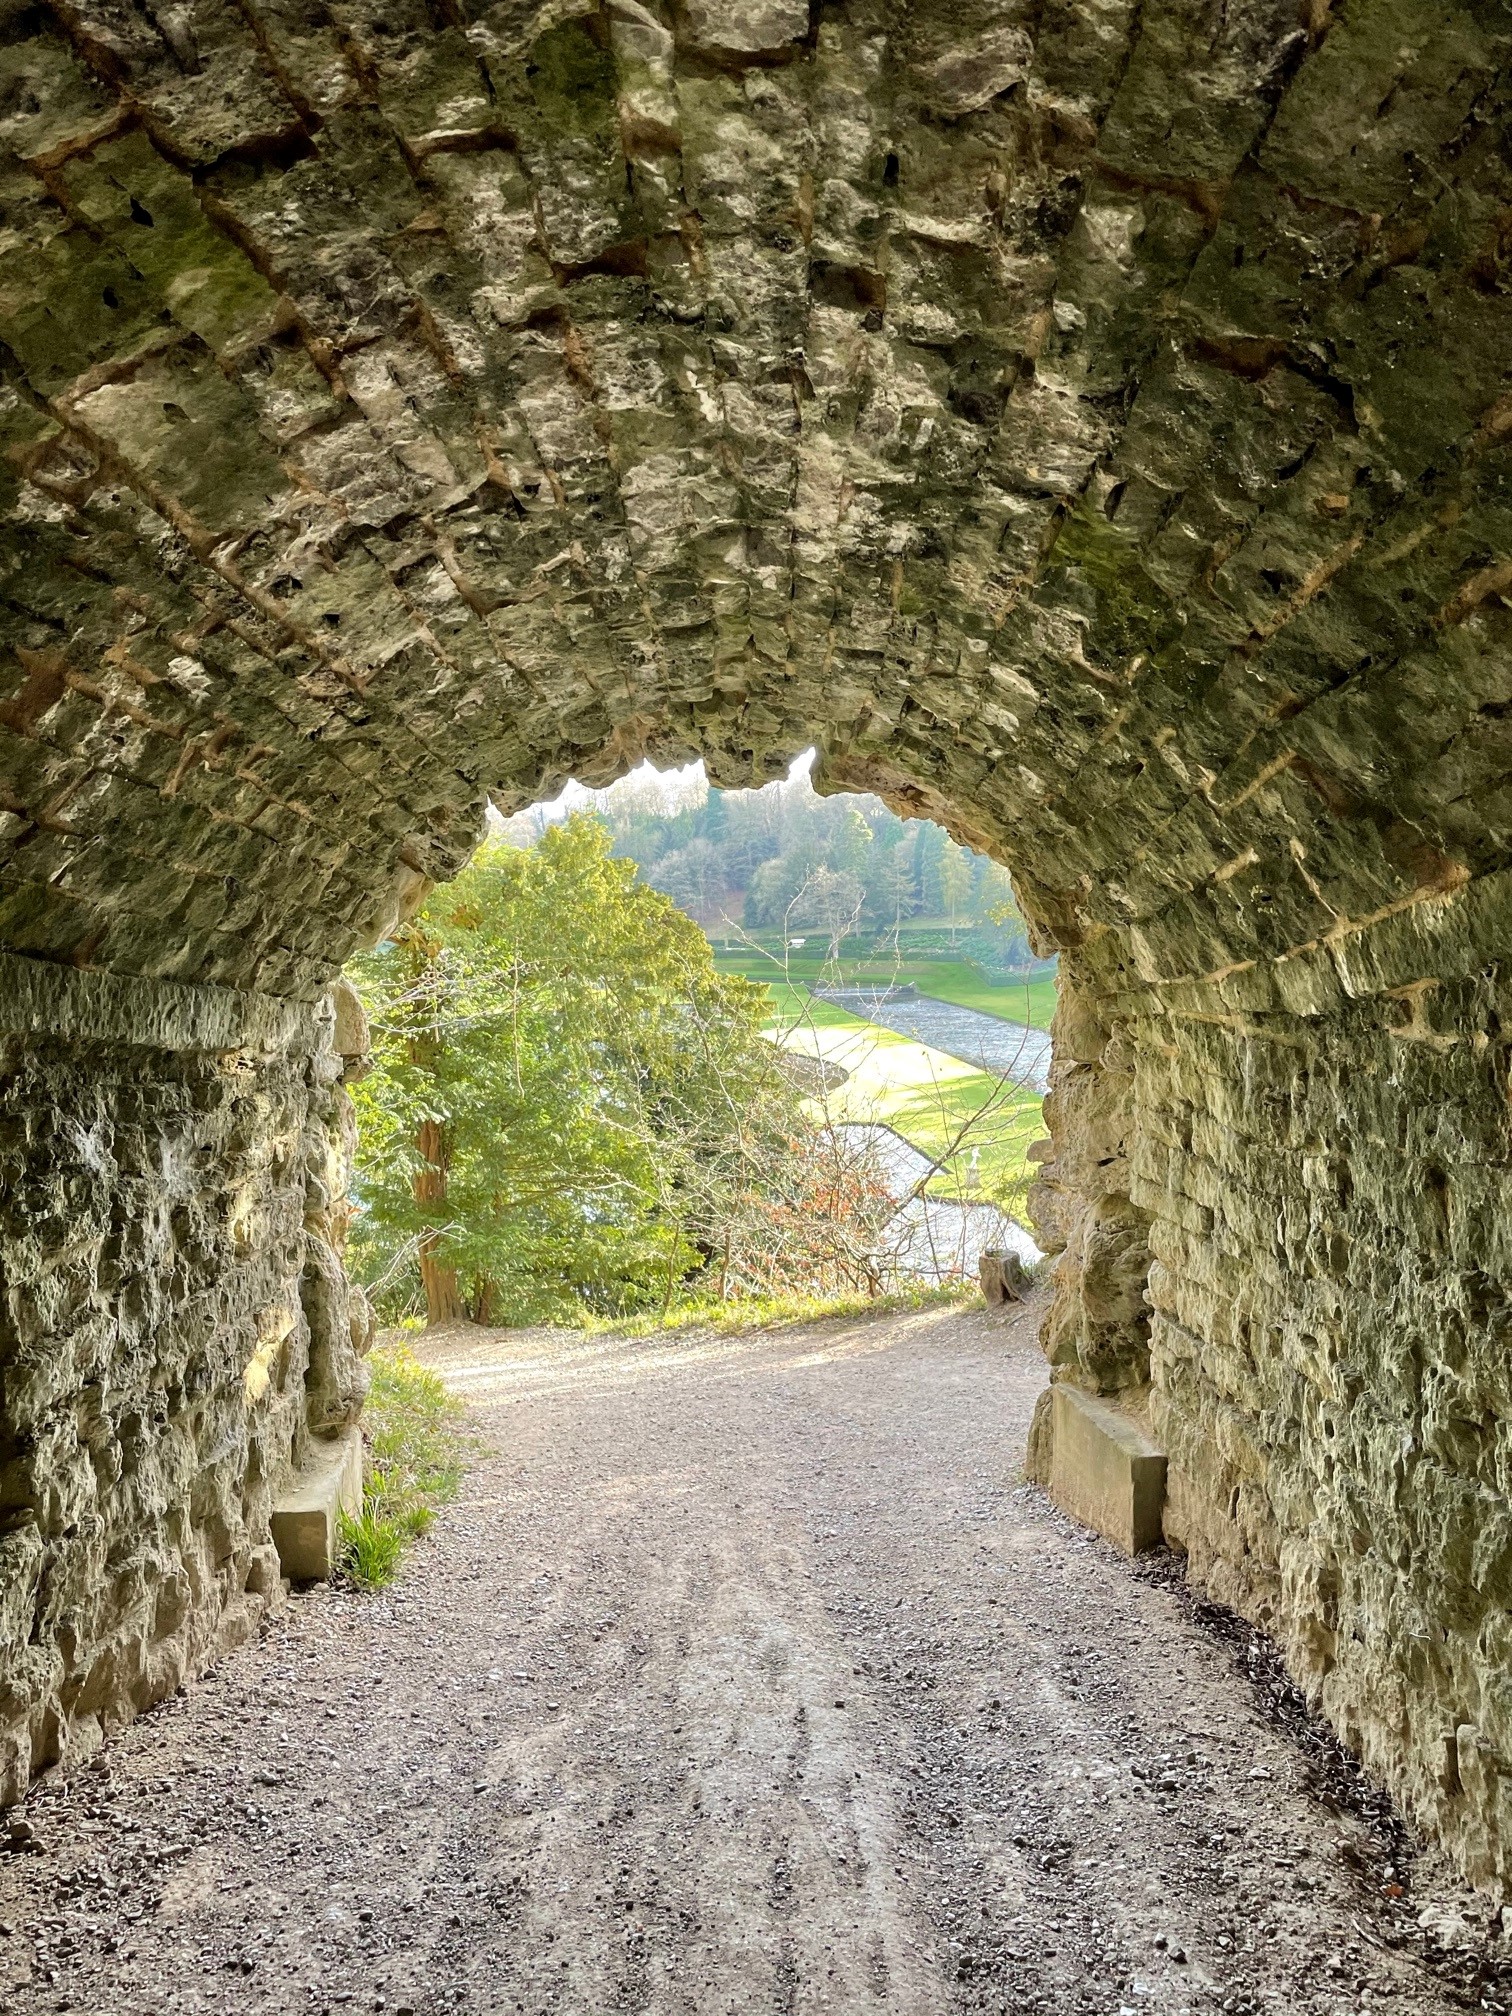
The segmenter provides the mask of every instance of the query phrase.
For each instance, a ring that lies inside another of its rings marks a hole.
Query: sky
[[[558,822],[578,810],[613,796],[635,797],[649,810],[671,816],[686,807],[703,803],[710,789],[702,761],[662,772],[647,760],[603,791],[592,790],[572,779],[557,797],[532,805],[514,817],[538,832],[541,825]],[[811,770],[817,753],[812,747],[795,758],[788,771],[789,782]],[[493,812],[490,823],[497,831],[511,824]],[[763,788],[780,789],[780,783]]]

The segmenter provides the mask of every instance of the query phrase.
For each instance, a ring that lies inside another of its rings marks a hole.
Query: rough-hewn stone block
[[[1140,1421],[1108,1400],[1099,1399],[1063,1382],[1053,1387],[1052,1436],[1049,1467],[1049,1492],[1062,1509],[1133,1555],[1161,1542],[1167,1459]]]
[[[356,1517],[362,1508],[363,1450],[361,1430],[355,1425],[331,1440],[313,1439],[308,1446],[304,1464],[274,1500],[269,1525],[284,1576],[296,1581],[327,1579],[339,1560],[340,1516]]]

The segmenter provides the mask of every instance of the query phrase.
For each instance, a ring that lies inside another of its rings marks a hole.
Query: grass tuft
[[[346,1573],[358,1587],[371,1592],[388,1586],[396,1577],[404,1552],[405,1536],[397,1523],[365,1509],[356,1519],[345,1513],[341,1514],[341,1535]]]
[[[391,1584],[398,1572],[406,1545],[426,1532],[434,1521],[436,1507],[454,1497],[463,1472],[463,1445],[456,1426],[461,1409],[435,1372],[421,1365],[403,1343],[376,1348],[371,1356],[372,1384],[363,1419],[367,1443],[363,1510],[357,1518],[343,1516],[341,1526],[346,1572],[356,1586],[373,1591]]]

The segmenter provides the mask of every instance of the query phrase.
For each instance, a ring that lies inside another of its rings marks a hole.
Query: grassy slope
[[[715,952],[717,968],[773,984],[774,995],[790,993],[793,982],[801,986],[816,984],[914,984],[922,995],[973,1009],[1000,1019],[1048,1031],[1055,1004],[1055,983],[1052,977],[993,983],[971,961],[924,957],[866,960],[843,960],[835,967],[817,956],[807,957],[801,952],[788,955],[785,971],[781,960],[765,958],[759,950],[743,949],[734,953]]]
[[[901,977],[915,982],[921,994],[968,1008],[1007,1021],[1019,1023],[1048,1031],[1055,1006],[1055,980],[1051,977],[996,983],[987,981],[977,967],[966,961],[922,960],[907,963]]]
[[[886,1123],[931,1155],[943,1154],[968,1118],[976,1122],[931,1188],[939,1195],[963,1196],[972,1149],[979,1151],[978,1176],[983,1192],[1005,1196],[1024,1181],[1026,1147],[1043,1132],[1039,1094],[1004,1090],[996,1077],[928,1047],[870,1024],[828,1003],[814,1002],[806,1015],[798,989],[786,988],[785,1012],[770,1025],[790,1047],[827,1057],[850,1072],[848,1081],[821,1102],[831,1120]]]
[[[843,1027],[853,1029],[866,1029],[872,1026],[839,1006],[813,997],[805,985],[771,980],[753,968],[747,976],[754,980],[766,980],[769,987],[772,1014],[769,1026],[779,1025],[784,1028],[801,1025],[817,1028]]]

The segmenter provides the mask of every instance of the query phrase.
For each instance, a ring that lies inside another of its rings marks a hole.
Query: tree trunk
[[[419,1244],[419,1265],[427,1303],[427,1322],[432,1325],[461,1321],[464,1310],[455,1268],[445,1264],[437,1255],[442,1236],[435,1232],[427,1234]],[[415,1201],[421,1206],[445,1205],[447,1197],[447,1169],[449,1149],[443,1124],[427,1119],[418,1126],[417,1145],[423,1166],[415,1172],[413,1186]]]
[[[464,1310],[455,1269],[437,1260],[434,1249],[439,1242],[432,1234],[420,1245],[419,1266],[427,1303],[427,1321],[431,1326],[463,1320]]]

